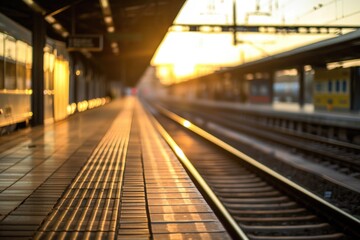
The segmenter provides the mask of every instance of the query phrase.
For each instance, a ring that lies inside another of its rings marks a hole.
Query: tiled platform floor
[[[128,98],[116,101],[103,107],[75,115],[61,122],[41,128],[35,128],[0,137],[0,239],[61,239],[151,239],[228,239],[226,232],[210,208],[200,194],[168,146],[155,130],[139,102],[134,98]]]

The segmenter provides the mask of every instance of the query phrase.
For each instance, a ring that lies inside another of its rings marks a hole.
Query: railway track
[[[220,218],[224,220],[226,226],[235,239],[347,239],[355,239],[360,237],[360,221],[271,170],[216,138],[203,131],[184,119],[164,109],[156,109],[150,108],[159,123],[155,123],[188,170],[202,191],[210,200]],[[202,135],[202,138],[196,135],[188,129]],[[189,164],[187,159],[192,160]],[[167,135],[166,130],[171,136]]]
[[[199,108],[190,108],[187,106],[182,106],[166,105],[167,109],[171,109],[179,115],[190,116],[193,121],[196,118],[215,123],[235,131],[241,132],[278,145],[289,148],[293,151],[297,151],[298,154],[302,154],[310,160],[332,168],[338,171],[355,177],[360,179],[360,146],[354,144],[328,139],[326,138],[294,131],[287,130],[280,127],[276,128],[268,125],[264,122],[248,121],[237,114],[232,112],[209,108],[205,107]],[[221,111],[221,116],[217,113]]]

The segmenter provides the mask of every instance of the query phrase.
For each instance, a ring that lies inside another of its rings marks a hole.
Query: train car
[[[314,105],[316,110],[343,111],[356,111],[360,110],[360,96],[357,96],[355,93],[360,91],[360,67],[352,67],[348,68],[338,68],[329,70],[327,69],[315,69],[313,94],[314,100]]]
[[[227,71],[224,72],[220,71],[215,73],[213,79],[212,84],[214,87],[214,99],[217,100],[223,101],[227,101],[231,102],[232,101],[237,102],[235,101],[240,101],[240,85],[236,75],[233,72]]]
[[[0,113],[0,134],[14,130],[19,125],[27,125],[32,116],[31,107],[31,96],[32,92],[31,85],[32,54],[31,37],[31,32],[11,20],[4,15],[0,14]],[[51,39],[47,38],[44,50],[44,119],[45,123],[63,119],[67,116],[68,98],[69,86],[68,88],[69,78],[69,57],[67,53],[65,44]]]
[[[299,77],[297,71],[294,69],[287,69],[283,70],[280,70],[275,72],[274,76],[273,93],[274,93],[273,100],[275,102],[291,103],[298,102],[299,98]]]
[[[270,74],[268,73],[256,73],[254,74],[247,74],[244,78],[248,81],[249,87],[249,99],[248,99],[250,103],[261,104],[268,104],[272,102],[272,84],[270,80]]]
[[[14,129],[18,123],[24,123],[28,122],[32,115],[31,110],[31,71],[32,59],[31,34],[26,29],[19,26],[0,13],[0,96],[0,134]]]
[[[46,45],[44,53],[44,92],[45,122],[52,122],[60,120],[66,118],[68,114],[67,108],[69,104],[69,60],[69,56],[66,50],[66,47],[64,43],[55,41],[48,39]]]

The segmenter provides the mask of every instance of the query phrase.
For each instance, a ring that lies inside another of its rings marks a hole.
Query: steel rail
[[[319,142],[337,147],[339,146],[347,148],[352,149],[360,150],[360,145],[355,144],[334,139],[326,138],[322,136],[315,135],[304,132],[300,133],[294,130],[284,128],[276,126],[270,126],[265,124],[261,122],[250,122],[254,125],[263,129],[270,129],[278,133],[294,136]],[[222,115],[227,119],[232,119],[237,122],[248,123],[250,121],[242,118],[237,114],[234,114],[234,111],[229,112],[228,110],[223,111],[222,107],[215,107],[212,109],[207,108],[209,107],[202,107],[202,110],[201,114],[210,115],[212,110],[216,111],[222,111]],[[194,110],[186,106],[181,109],[186,109],[187,112],[192,112],[196,111],[196,107]],[[198,105],[199,108],[202,105]]]
[[[156,119],[153,115],[149,113],[149,109],[145,108],[149,117],[156,128],[164,139],[174,152],[180,161],[187,171],[197,183],[198,187],[200,187],[202,192],[207,196],[207,198],[215,208],[215,212],[221,214],[221,218],[225,223],[225,227],[229,232],[230,235],[235,239],[247,240],[249,239],[219,199],[199,173],[181,149],[176,143],[173,139]]]
[[[213,111],[221,110],[221,108],[207,109],[209,108],[197,108],[193,109],[189,106],[178,106],[163,104],[160,105],[167,109],[171,109],[175,113],[186,118],[189,115],[194,122],[198,116],[201,121],[200,125],[209,127],[211,123],[219,124],[223,127],[227,128],[227,131],[233,131],[241,133],[281,145],[293,149],[298,149],[299,153],[303,153],[310,157],[309,161],[313,163],[327,167],[326,163],[336,164],[337,166],[333,171],[342,171],[345,169],[351,173],[358,172],[360,171],[360,161],[357,161],[357,153],[360,149],[360,146],[349,143],[328,139],[328,142],[322,137],[279,128],[275,127],[271,128],[263,123],[240,118],[232,112],[228,111],[220,116],[216,116]],[[357,192],[360,191],[356,185],[350,185],[345,181],[339,181],[330,177],[331,178],[326,178],[326,181],[349,190]],[[315,174],[322,178],[325,177],[317,172]],[[317,163],[316,159],[321,159],[321,161]],[[220,131],[221,135],[224,132]]]
[[[292,181],[262,164],[228,144],[216,137],[208,133],[202,129],[198,127],[189,121],[181,117],[158,105],[156,105],[157,110],[162,114],[195,133],[200,136],[232,154],[243,160],[252,166],[260,170],[279,182],[288,186],[294,191],[301,194],[309,200],[313,202],[316,202],[321,209],[323,213],[329,214],[333,217],[329,220],[338,222],[337,224],[341,225],[355,236],[360,237],[360,232],[357,230],[360,229],[360,220],[342,210],[326,201]]]
[[[252,121],[239,119],[229,114],[222,115],[221,117],[217,116],[211,116],[211,121],[209,120],[210,112],[204,111],[200,113],[193,110],[188,110],[187,108],[186,113],[195,114],[206,119],[207,122],[213,122],[237,131],[240,131],[253,136],[283,145],[292,147],[319,157],[325,157],[324,160],[339,164],[353,170],[360,171],[360,162],[358,163],[354,160],[355,156],[345,156],[342,154],[334,154],[336,152],[328,149],[332,147],[344,147],[351,151],[360,150],[360,146],[348,143],[332,140],[334,141],[326,141],[322,138],[318,136],[312,136],[309,134],[299,133],[295,131],[286,130],[278,128],[266,126],[260,123]],[[318,144],[324,144],[324,148],[315,147],[310,144],[304,145],[302,141],[312,141]],[[261,129],[266,131],[258,131]]]

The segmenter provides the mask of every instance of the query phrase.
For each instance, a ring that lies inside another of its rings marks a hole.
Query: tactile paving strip
[[[136,120],[138,115],[135,113],[131,131],[125,166],[123,184],[121,199],[120,219],[119,220],[118,239],[121,240],[134,239],[138,240],[145,239],[151,239],[151,230],[149,227],[149,215],[146,197],[146,192],[144,178],[144,171],[142,157],[141,141],[139,127]]]
[[[85,165],[57,204],[52,212],[42,225],[35,239],[74,239],[78,238],[85,239],[114,239],[116,235],[119,211],[121,190],[125,160],[127,150],[132,119],[134,99],[130,99],[124,107],[122,111],[115,120],[109,130],[94,151]]]
[[[141,144],[144,170],[146,199],[149,213],[150,229],[153,239],[231,239],[226,231],[200,193],[171,149],[155,129],[147,115],[140,104],[136,104],[136,108],[137,120],[140,127]]]

